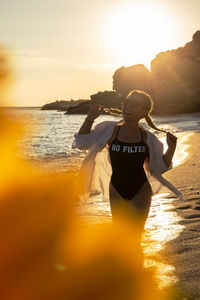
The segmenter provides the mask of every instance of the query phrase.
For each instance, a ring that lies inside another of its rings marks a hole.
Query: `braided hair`
[[[145,117],[145,120],[148,125],[149,126],[154,129],[158,131],[160,131],[166,133],[168,132],[164,130],[157,127],[151,118],[149,114],[148,113]]]
[[[130,99],[132,100],[135,96],[139,96],[144,104],[147,111],[144,116],[146,122],[148,126],[158,131],[166,133],[168,132],[164,130],[157,127],[150,116],[150,114],[153,108],[153,101],[150,95],[143,91],[139,90],[133,90],[127,95],[126,99]],[[122,110],[118,109],[110,108],[104,108],[104,111],[112,115],[122,116]]]

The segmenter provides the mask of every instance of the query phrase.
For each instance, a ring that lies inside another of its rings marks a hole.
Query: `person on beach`
[[[78,133],[74,134],[75,138],[72,147],[82,149],[90,149],[89,153],[86,157],[83,163],[82,168],[86,170],[86,176],[88,180],[86,183],[86,190],[88,194],[92,186],[92,182],[98,177],[103,194],[106,196],[106,187],[108,191],[113,221],[118,218],[120,208],[122,210],[122,205],[126,205],[126,212],[130,212],[131,217],[139,219],[143,229],[147,218],[151,203],[152,191],[147,174],[148,172],[161,183],[166,186],[178,196],[181,198],[181,193],[169,182],[163,178],[161,174],[172,168],[172,159],[176,148],[177,138],[172,134],[156,127],[150,116],[153,102],[150,95],[142,91],[136,90],[132,90],[122,102],[122,112],[123,120],[118,121],[105,121],[97,124],[93,130],[90,130],[94,121],[101,113],[105,109],[100,105],[93,103],[86,118],[83,123]],[[163,145],[155,135],[141,126],[139,122],[143,117],[151,128],[161,131],[166,132],[166,139],[168,147],[167,151],[163,154]],[[107,150],[107,159],[99,154],[105,153]]]

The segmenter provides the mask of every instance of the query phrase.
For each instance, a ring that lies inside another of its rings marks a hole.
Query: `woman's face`
[[[144,103],[142,100],[136,97],[133,99],[125,99],[122,103],[122,111],[123,117],[125,121],[137,120],[137,121],[143,118],[147,114],[147,110]]]

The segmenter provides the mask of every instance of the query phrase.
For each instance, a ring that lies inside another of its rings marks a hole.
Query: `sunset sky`
[[[29,0],[8,0],[4,1],[0,0],[0,43],[10,54],[12,60],[15,80],[10,89],[7,105],[12,106],[39,106],[55,100],[89,99],[91,94],[106,90],[112,90],[112,76],[115,70],[120,67],[143,63],[149,68],[151,59],[159,52],[183,46],[192,39],[192,35],[200,28],[200,0],[148,0],[144,1],[112,0],[87,0],[81,1],[73,0]]]

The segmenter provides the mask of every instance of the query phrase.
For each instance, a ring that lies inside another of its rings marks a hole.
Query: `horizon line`
[[[0,108],[39,108],[43,106],[41,106],[0,106]]]

